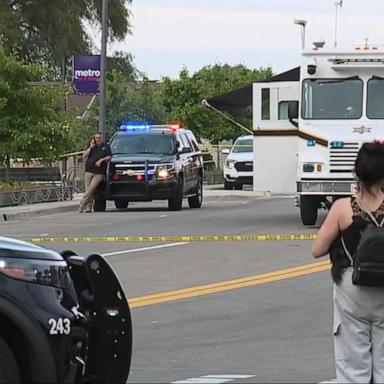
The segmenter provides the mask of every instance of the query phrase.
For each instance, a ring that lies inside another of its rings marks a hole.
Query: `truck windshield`
[[[363,91],[363,83],[361,79],[355,77],[344,79],[307,79],[303,81],[302,92],[302,119],[359,119],[362,115]]]
[[[252,152],[253,150],[253,140],[240,140],[236,142],[232,151],[234,153]]]
[[[175,150],[173,136],[169,134],[138,134],[120,133],[115,136],[110,144],[112,152],[112,154],[141,154],[145,153],[156,154],[173,154]]]
[[[367,97],[367,117],[371,119],[384,119],[384,78],[375,77],[368,80]]]

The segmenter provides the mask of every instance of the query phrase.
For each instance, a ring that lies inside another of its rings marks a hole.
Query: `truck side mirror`
[[[297,101],[289,101],[288,108],[288,118],[290,122],[290,123],[296,127],[298,127],[298,122],[296,121],[294,121],[294,119],[298,119],[299,111],[299,102]]]
[[[229,155],[230,151],[230,149],[226,148],[224,149],[222,149],[222,154],[227,155]]]

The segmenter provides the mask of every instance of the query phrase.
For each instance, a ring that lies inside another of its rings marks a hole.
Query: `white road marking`
[[[226,374],[222,375],[207,375],[199,377],[175,381],[170,384],[218,384],[230,382],[235,380],[244,379],[255,377],[255,375],[249,375],[229,374]]]
[[[234,380],[237,379],[245,379],[255,377],[255,375],[242,375],[232,374],[229,374],[225,375],[207,375],[202,377],[211,378],[226,378]]]
[[[124,250],[106,253],[102,254],[102,256],[111,256],[139,252],[151,250],[166,248],[174,247],[189,244],[188,242],[177,242],[179,243],[174,243],[158,245],[154,246],[139,248]]]

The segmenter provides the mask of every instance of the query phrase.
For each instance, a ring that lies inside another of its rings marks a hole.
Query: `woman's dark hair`
[[[368,189],[383,180],[384,180],[384,144],[376,142],[372,142],[363,144],[358,153],[355,163],[355,172],[361,184]]]

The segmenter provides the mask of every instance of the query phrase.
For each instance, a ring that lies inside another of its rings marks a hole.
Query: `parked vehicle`
[[[253,135],[245,135],[239,137],[235,142],[231,149],[225,149],[221,152],[228,155],[224,162],[223,173],[224,171],[224,188],[227,190],[235,189],[240,191],[244,185],[252,185],[253,181]]]

